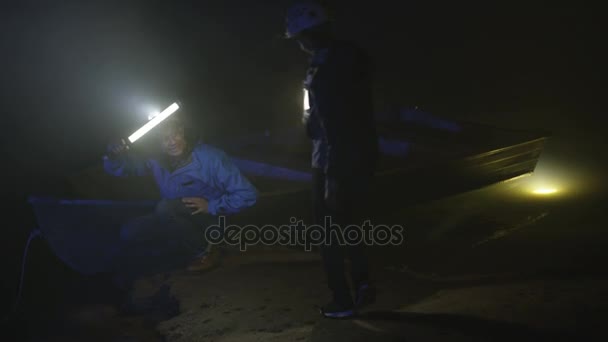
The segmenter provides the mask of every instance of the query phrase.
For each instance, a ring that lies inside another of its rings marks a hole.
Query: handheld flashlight
[[[173,114],[180,108],[179,104],[176,102],[171,105],[161,112],[152,114],[149,117],[149,121],[136,131],[128,137],[128,142],[126,147],[128,150],[129,146],[128,145],[133,143],[138,140],[151,130]],[[106,159],[109,157],[105,154],[104,159]]]
[[[174,103],[160,113],[151,117],[151,118],[147,123],[132,134],[128,139],[132,144],[139,139],[159,124],[174,113],[181,107],[176,103]]]

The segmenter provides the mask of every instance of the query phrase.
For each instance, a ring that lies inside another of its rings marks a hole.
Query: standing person
[[[305,111],[303,120],[313,145],[312,163],[313,179],[313,213],[315,224],[325,225],[327,235],[330,228],[324,221],[328,215],[333,222],[343,228],[351,224],[361,225],[364,220],[368,220],[370,188],[378,156],[377,136],[373,116],[370,62],[366,53],[354,44],[336,39],[332,34],[330,18],[327,7],[315,2],[300,2],[289,8],[286,23],[286,37],[297,41],[302,49],[311,56],[310,64],[304,84],[309,100],[309,109]],[[320,247],[329,287],[333,293],[333,300],[321,308],[321,315],[330,318],[343,318],[353,316],[356,309],[375,301],[375,289],[370,281],[368,261],[362,244],[343,246],[337,240]],[[355,294],[354,302],[345,274],[345,257],[351,260],[351,276]]]

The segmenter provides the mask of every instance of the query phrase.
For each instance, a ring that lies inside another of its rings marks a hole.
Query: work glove
[[[112,142],[107,146],[107,156],[112,159],[113,159],[117,158],[125,153],[129,150],[129,147],[124,139],[120,139],[120,140]]]

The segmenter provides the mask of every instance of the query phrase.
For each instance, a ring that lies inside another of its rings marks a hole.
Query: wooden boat
[[[379,146],[382,153],[374,186],[374,210],[389,211],[422,201],[483,187],[532,173],[539,159],[549,134],[542,132],[498,128],[486,125],[467,122],[451,122],[436,118],[423,116],[423,120],[378,121]],[[101,163],[72,177],[70,198],[30,197],[40,229],[56,254],[73,268],[83,273],[103,272],[108,248],[117,237],[121,222],[153,210],[154,201],[159,195],[151,178],[116,178],[104,174]],[[309,215],[310,161],[310,144],[301,129],[282,129],[276,132],[269,130],[239,137],[226,137],[213,143],[227,152],[261,192],[260,200],[252,209],[238,216],[237,222],[252,224],[289,224],[289,217],[305,217]]]

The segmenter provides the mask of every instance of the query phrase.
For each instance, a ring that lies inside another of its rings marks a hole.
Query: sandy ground
[[[604,317],[608,317],[608,278],[602,268],[608,236],[602,228],[601,198],[523,198],[516,185],[505,184],[426,204],[395,214],[392,220],[408,227],[405,245],[394,248],[377,248],[370,251],[379,293],[378,302],[360,313],[358,319],[337,321],[320,318],[315,308],[329,297],[317,254],[275,249],[257,249],[229,255],[222,267],[207,273],[179,273],[171,276],[172,291],[181,303],[181,314],[159,324],[158,330],[169,341],[364,341],[372,340],[425,341],[571,340],[581,338],[607,340],[601,328]]]
[[[254,247],[243,253],[231,248],[226,249],[220,266],[207,272],[178,271],[170,275],[142,279],[137,285],[136,295],[143,298],[152,294],[163,284],[170,286],[170,293],[179,303],[179,313],[152,321],[142,317],[121,316],[112,305],[79,306],[61,320],[65,326],[58,338],[42,337],[36,341],[286,341],[473,341],[608,340],[602,322],[608,315],[608,277],[603,263],[608,253],[608,234],[603,227],[604,198],[563,198],[543,199],[514,196],[512,185],[502,185],[406,209],[383,219],[402,224],[407,228],[403,246],[370,249],[373,275],[379,291],[377,303],[361,311],[356,319],[339,321],[320,318],[316,308],[329,298],[318,254],[277,247]]]
[[[174,295],[179,299],[181,306],[179,315],[161,323],[157,328],[168,341],[329,341],[338,340],[359,341],[380,340],[453,341],[523,340],[556,339],[579,335],[581,329],[588,331],[599,324],[608,311],[605,306],[608,301],[608,279],[561,280],[557,279],[529,280],[480,278],[464,284],[460,281],[437,281],[417,279],[407,272],[391,269],[378,270],[375,277],[380,291],[379,302],[361,312],[357,319],[346,321],[336,321],[319,318],[315,306],[328,296],[318,262],[302,260],[301,256],[276,251],[274,261],[266,255],[255,262],[257,252],[250,252],[251,256],[239,256],[248,261],[242,264],[234,259],[232,264],[204,274],[177,274],[170,278]],[[293,257],[301,260],[287,263]]]

